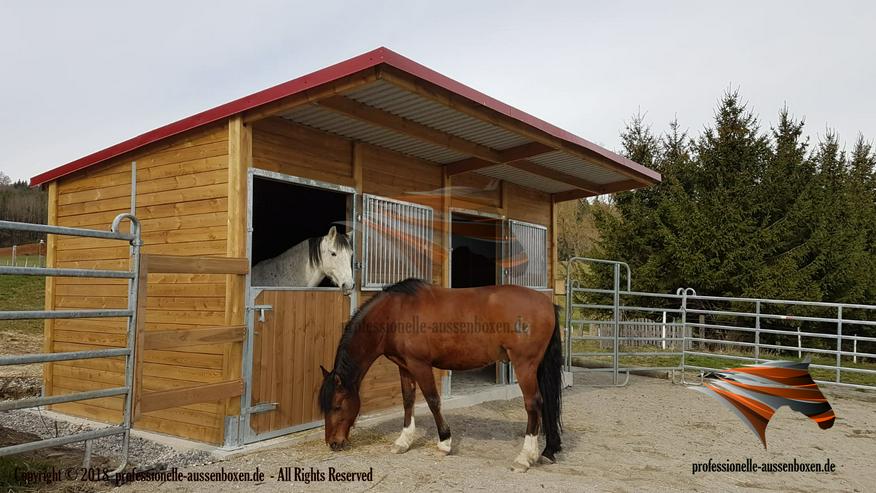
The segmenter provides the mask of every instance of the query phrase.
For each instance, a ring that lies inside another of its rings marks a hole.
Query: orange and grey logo
[[[814,421],[823,429],[831,428],[835,420],[835,415],[829,403],[808,372],[809,362],[772,361],[764,363],[705,374],[703,386],[689,388],[713,397],[730,409],[759,437],[766,449],[765,431],[770,420],[778,408],[787,405],[792,409],[805,415]]]

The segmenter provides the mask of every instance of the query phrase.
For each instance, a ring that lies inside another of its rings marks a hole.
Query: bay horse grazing
[[[352,270],[352,245],[349,235],[339,233],[333,225],[325,236],[308,238],[275,257],[261,261],[252,268],[251,281],[252,286],[279,286],[312,287],[318,286],[326,276],[347,295],[351,294],[354,284]]]
[[[347,323],[337,350],[333,370],[322,369],[324,378],[319,396],[319,405],[325,417],[325,441],[334,451],[347,447],[350,430],[360,411],[359,385],[371,365],[381,355],[398,364],[404,408],[404,427],[391,450],[396,453],[407,452],[413,441],[415,427],[413,413],[416,385],[420,387],[435,420],[438,433],[438,449],[446,454],[451,452],[451,431],[441,412],[440,396],[433,376],[433,367],[448,370],[466,370],[480,368],[497,361],[509,361],[513,364],[524,399],[528,419],[523,449],[512,464],[516,471],[525,471],[538,460],[538,436],[540,423],[546,438],[546,446],[541,454],[547,462],[555,462],[555,453],[561,450],[561,428],[562,356],[557,309],[545,295],[524,287],[508,285],[458,289],[436,287],[417,279],[409,279],[387,287],[366,303]]]

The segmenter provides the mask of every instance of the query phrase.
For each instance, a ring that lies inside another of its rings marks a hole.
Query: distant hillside
[[[47,193],[39,188],[29,188],[26,182],[20,181],[12,183],[8,176],[0,171],[0,220],[46,224],[47,218]],[[34,243],[46,237],[42,234],[16,231],[0,230],[0,247],[6,247],[19,244]]]

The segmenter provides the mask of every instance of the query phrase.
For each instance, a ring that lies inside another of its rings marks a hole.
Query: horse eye
[[[333,251],[332,253],[331,251],[331,255],[333,256],[336,256],[337,254],[337,253]]]
[[[341,406],[340,405],[336,405],[334,408],[335,411],[339,411],[341,410]]]

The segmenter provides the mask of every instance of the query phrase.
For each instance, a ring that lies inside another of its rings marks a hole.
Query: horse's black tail
[[[559,306],[555,305],[555,322],[553,334],[537,371],[537,376],[540,395],[542,399],[542,428],[546,438],[546,446],[542,454],[547,460],[555,461],[554,454],[561,450],[561,439],[562,425],[561,421],[562,399],[562,370],[563,364],[562,345],[560,337],[559,318]]]

